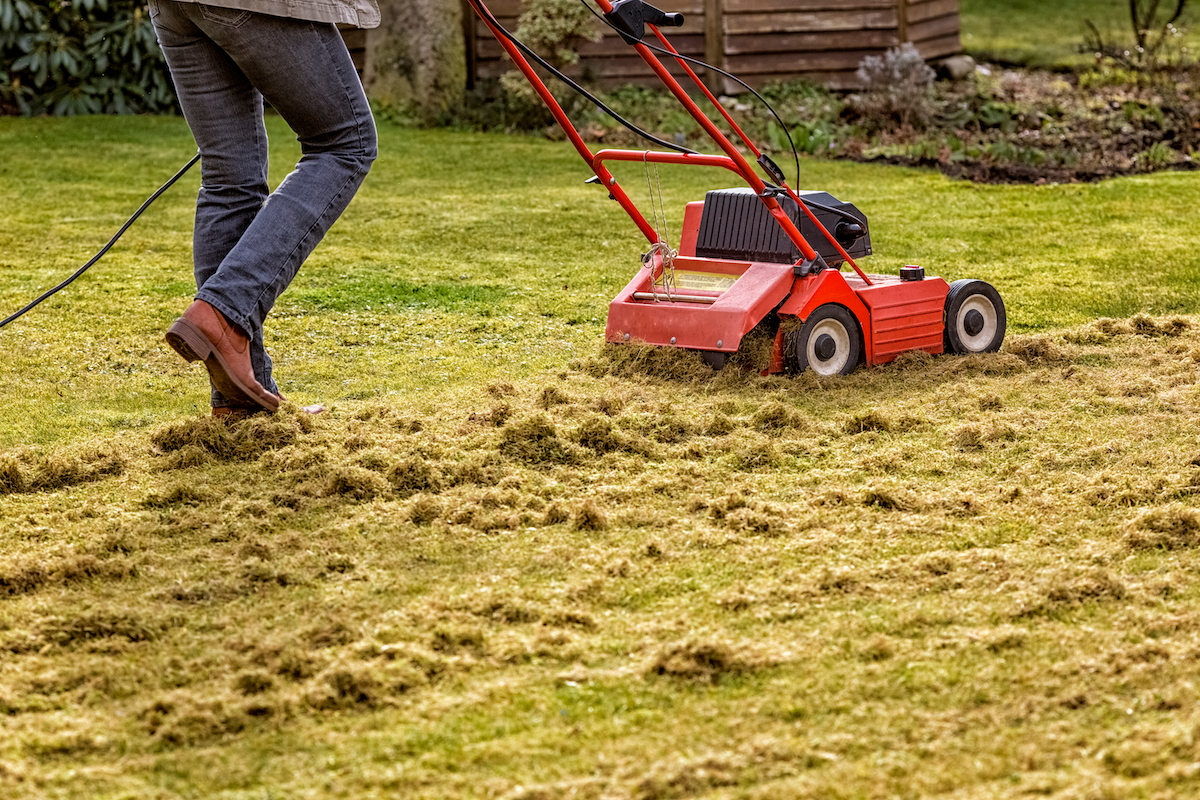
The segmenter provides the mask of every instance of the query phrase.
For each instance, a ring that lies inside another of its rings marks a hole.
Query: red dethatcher
[[[858,209],[823,192],[794,190],[786,184],[782,170],[758,149],[694,72],[689,60],[674,49],[659,28],[682,25],[682,15],[663,12],[641,0],[595,0],[608,23],[632,47],[717,146],[720,154],[702,154],[656,139],[671,151],[607,149],[592,153],[526,56],[550,67],[502,27],[481,0],[468,0],[556,119],[564,133],[595,175],[589,182],[601,184],[622,207],[651,244],[636,275],[610,304],[605,339],[618,343],[641,343],[699,351],[714,368],[720,368],[751,330],[761,326],[776,338],[769,372],[812,370],[821,375],[849,374],[860,363],[883,364],[905,351],[972,353],[998,350],[1006,332],[1006,312],[997,290],[981,280],[960,280],[950,284],[913,265],[902,267],[898,276],[866,274],[854,259],[872,254],[866,217]],[[612,162],[720,167],[739,175],[744,188],[710,191],[703,201],[687,203],[678,250],[670,247],[636,206],[606,165]],[[676,63],[771,180],[765,181],[738,147],[696,103],[655,52]]]

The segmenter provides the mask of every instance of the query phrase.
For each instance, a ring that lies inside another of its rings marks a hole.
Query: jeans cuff
[[[248,320],[225,303],[223,299],[210,292],[200,289],[194,299],[202,300],[215,308],[230,322],[237,326],[246,337],[253,338],[253,329]]]

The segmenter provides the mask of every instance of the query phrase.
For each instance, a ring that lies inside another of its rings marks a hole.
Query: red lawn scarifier
[[[902,267],[898,276],[864,274],[853,258],[872,254],[865,214],[823,192],[795,191],[787,186],[782,170],[755,146],[691,68],[693,60],[676,52],[658,27],[683,25],[682,15],[663,12],[641,0],[595,0],[607,21],[638,54],[724,154],[707,156],[637,131],[674,152],[607,149],[592,153],[528,60],[556,71],[501,26],[482,0],[468,0],[533,87],[595,175],[589,182],[602,184],[652,243],[637,274],[610,304],[606,332],[607,341],[677,347],[700,352],[713,368],[723,367],[726,356],[737,351],[745,335],[764,321],[776,337],[768,372],[812,370],[822,376],[851,373],[862,360],[871,365],[886,363],[905,351],[972,353],[996,351],[1003,341],[1007,321],[1003,302],[994,287],[980,280],[959,280],[949,284],[915,266]],[[605,165],[612,162],[695,165],[724,168],[739,175],[747,187],[708,192],[703,201],[687,203],[678,251],[670,250]],[[698,106],[655,53],[675,61],[772,180],[764,182],[736,146]],[[647,33],[660,44],[646,44]],[[853,273],[839,271],[847,263]]]

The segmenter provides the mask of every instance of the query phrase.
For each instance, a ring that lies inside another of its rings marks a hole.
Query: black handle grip
[[[657,23],[659,26],[672,27],[682,27],[684,23],[684,18],[683,14],[674,12],[664,13],[661,22]]]

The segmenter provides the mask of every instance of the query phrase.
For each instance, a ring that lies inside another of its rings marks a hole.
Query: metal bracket
[[[804,277],[817,274],[829,268],[829,266],[818,252],[815,259],[810,260],[806,259],[796,264],[794,269],[796,277]]]

